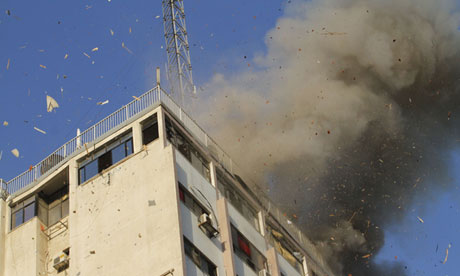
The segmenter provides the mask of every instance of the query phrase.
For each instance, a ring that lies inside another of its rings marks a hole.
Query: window
[[[35,196],[32,197],[17,204],[12,208],[11,221],[11,229],[13,229],[35,217],[37,213],[36,211]]]
[[[157,114],[154,114],[153,116],[143,122],[142,123],[142,140],[144,145],[148,144],[153,141],[157,139],[159,137],[158,126],[157,118]]]
[[[174,125],[171,119],[166,115],[165,121],[167,138],[174,146],[192,165],[208,182],[211,182],[210,177],[209,163],[206,159],[196,148],[190,140],[186,138],[186,135],[182,134],[180,130],[176,127]]]
[[[280,231],[277,231],[269,221],[266,221],[266,231],[269,242],[282,257],[296,269],[299,273],[303,273],[302,256],[299,250],[292,243],[288,241]]]
[[[79,184],[83,183],[109,167],[125,158],[133,153],[133,144],[131,134],[129,133],[111,143],[94,153],[86,160],[80,162],[79,167]]]
[[[184,205],[198,217],[204,213],[208,214],[209,216],[209,212],[203,207],[202,206],[187,189],[183,187],[181,183],[179,183],[179,195],[180,199]]]
[[[184,249],[186,256],[190,258],[197,267],[207,276],[217,276],[217,267],[200,251],[184,236]]]
[[[259,232],[259,221],[257,212],[248,202],[238,191],[235,185],[232,184],[230,180],[229,180],[219,171],[217,171],[217,187],[221,194],[227,198],[230,203],[239,213],[244,216],[249,223]]]
[[[267,265],[265,257],[261,253],[231,224],[231,230],[233,246],[234,251],[237,256],[256,272],[260,271],[264,269],[267,269]]]

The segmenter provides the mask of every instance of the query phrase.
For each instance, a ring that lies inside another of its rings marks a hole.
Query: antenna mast
[[[185,22],[185,16],[183,0],[162,0],[162,6],[166,46],[167,58],[167,74],[171,90],[170,92],[180,106],[184,107],[185,101],[185,95],[195,96],[196,92],[193,82],[192,75],[192,70],[187,33]]]

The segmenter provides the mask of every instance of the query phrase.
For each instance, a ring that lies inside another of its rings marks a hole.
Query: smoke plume
[[[459,102],[460,54],[459,18],[452,1],[408,0],[315,0],[311,2],[291,2],[284,15],[266,35],[267,52],[253,60],[248,69],[230,76],[215,75],[205,88],[209,93],[203,99],[212,111],[199,115],[206,127],[238,163],[243,164],[256,182],[265,184],[271,196],[290,214],[296,214],[297,221],[322,251],[337,275],[405,275],[404,264],[377,265],[372,260],[384,243],[383,229],[401,220],[414,199],[434,194],[449,188],[446,166],[448,152],[455,146],[460,124],[456,123],[460,108]]]

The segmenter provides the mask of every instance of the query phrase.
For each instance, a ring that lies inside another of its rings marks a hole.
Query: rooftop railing
[[[208,149],[213,158],[221,164],[229,173],[244,176],[243,170],[235,164],[227,153],[210,137],[206,133],[197,123],[178,106],[166,92],[157,86],[119,109],[86,130],[63,145],[36,165],[31,167],[26,171],[6,183],[2,182],[2,187],[10,194],[18,193],[37,184],[41,177],[59,167],[90,144],[116,129],[122,127],[128,123],[128,121],[134,120],[145,110],[153,106],[160,104],[164,105],[170,112],[174,114],[188,131],[204,146]],[[282,225],[302,246],[307,251],[309,259],[314,262],[322,268],[328,267],[325,263],[315,247],[299,228],[286,218],[280,210],[271,202],[266,194],[258,185],[252,182],[248,182],[266,211]],[[334,275],[327,269],[323,274],[330,275]],[[246,182],[250,178],[244,178]]]

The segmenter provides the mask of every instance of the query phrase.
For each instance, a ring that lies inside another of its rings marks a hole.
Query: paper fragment
[[[40,63],[40,67],[44,69],[48,68],[44,65],[41,65]]]
[[[365,258],[369,258],[371,255],[372,254],[368,254],[361,257],[364,259]]]
[[[11,150],[11,152],[15,157],[19,158],[19,153],[18,149],[14,148],[15,149]]]
[[[122,47],[127,50],[130,54],[133,54],[133,52],[125,46],[124,42],[122,42]]]
[[[3,124],[3,126],[8,126],[9,123],[6,121],[4,121]]]
[[[139,97],[133,96],[132,96],[135,100],[139,101],[141,99]]]
[[[46,132],[36,127],[34,127],[35,130],[43,134],[46,134]]]
[[[99,50],[98,47],[96,47],[92,49],[92,52],[98,51]]]
[[[448,257],[448,248],[446,248],[446,255],[444,260],[443,263],[444,265],[447,261]]]
[[[160,18],[160,15],[158,15],[154,17],[157,19]]]
[[[47,107],[47,112],[52,112],[53,110],[54,109],[59,107],[59,105],[55,99],[50,96],[47,95],[46,97]]]
[[[130,35],[132,32],[132,28],[130,26],[129,31]]]
[[[84,55],[90,59],[91,58],[87,53],[83,52]]]
[[[111,28],[110,30],[111,36],[115,35],[114,34],[114,32]]]
[[[67,59],[68,58],[68,54],[66,53],[64,57],[64,59]]]
[[[106,100],[103,102],[97,102],[97,105],[104,105],[110,102],[108,101],[110,100]]]
[[[418,220],[422,223],[424,223],[424,220],[418,216],[417,215]]]
[[[10,59],[8,59],[7,63],[6,70],[8,70],[10,65]]]

